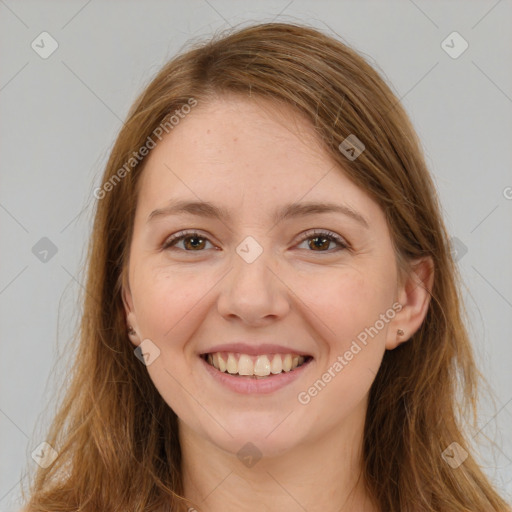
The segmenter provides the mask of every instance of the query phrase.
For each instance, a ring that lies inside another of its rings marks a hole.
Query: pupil
[[[189,242],[187,243],[193,247],[191,248],[198,248],[201,244],[202,246],[201,242],[204,240],[202,238],[198,237],[191,237],[193,236],[187,238],[187,239]],[[190,240],[195,240],[200,242],[195,243],[191,243],[190,244]]]
[[[316,242],[314,242],[314,246],[317,248],[322,248],[321,245],[325,244],[326,241],[328,244],[329,240],[327,238],[323,237],[324,238],[316,237],[312,240],[318,241],[322,240],[322,242],[323,243],[319,244]]]

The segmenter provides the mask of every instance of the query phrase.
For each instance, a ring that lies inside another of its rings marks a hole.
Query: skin
[[[159,348],[161,354],[146,368],[159,393],[179,417],[186,498],[194,500],[197,510],[213,512],[261,510],[285,510],[377,512],[366,493],[363,480],[359,478],[362,438],[368,393],[384,354],[404,342],[419,328],[427,312],[433,275],[431,260],[419,260],[403,282],[399,282],[396,260],[384,214],[376,202],[352,183],[316,140],[309,124],[287,107],[278,107],[265,100],[228,95],[200,104],[151,151],[142,174],[129,263],[128,284],[122,289],[127,321],[137,332],[129,338],[136,347],[147,338]],[[240,339],[295,347],[315,357],[299,379],[268,395],[241,395],[221,386],[206,372],[198,355],[214,345]],[[403,307],[307,405],[296,398],[326,372],[365,328],[371,326],[398,301]],[[323,213],[289,219],[275,225],[270,215],[282,204],[306,201],[333,202],[350,206],[368,220],[368,229],[342,213]],[[158,217],[147,223],[149,214],[175,198],[208,201],[231,210],[233,217],[225,221],[185,214]],[[252,236],[264,250],[250,265],[235,250],[247,236]],[[315,235],[306,232],[314,229],[334,231],[349,243],[349,249],[339,249],[336,242],[314,245]],[[196,250],[197,239],[181,239],[173,248],[161,249],[168,236],[186,229],[197,229],[205,242]],[[250,441],[263,457],[250,468],[241,462],[236,453]]]

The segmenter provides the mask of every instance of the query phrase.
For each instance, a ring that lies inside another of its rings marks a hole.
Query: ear
[[[419,329],[428,312],[431,295],[434,279],[434,266],[432,258],[428,256],[410,263],[411,266],[409,272],[404,275],[400,281],[398,288],[398,301],[403,308],[398,312],[390,323],[386,340],[386,349],[391,350],[411,338],[414,333]]]
[[[127,326],[127,330],[128,336],[133,345],[137,347],[140,345],[141,340],[139,334],[139,330],[136,316],[133,305],[133,301],[132,296],[127,277],[123,281],[121,293],[126,316]],[[128,330],[131,326],[132,331]]]

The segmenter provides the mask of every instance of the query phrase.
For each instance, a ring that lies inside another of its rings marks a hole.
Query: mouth
[[[205,353],[200,356],[205,362],[222,373],[226,373],[233,376],[249,379],[270,379],[278,375],[291,372],[299,368],[308,364],[313,358],[308,355],[303,355],[292,353],[284,354],[278,353],[272,354],[250,355],[241,353],[225,352],[216,352],[214,353]]]

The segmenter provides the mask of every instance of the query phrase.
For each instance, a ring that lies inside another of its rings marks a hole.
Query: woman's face
[[[151,151],[142,174],[129,262],[129,286],[123,291],[128,322],[138,332],[131,340],[149,354],[146,368],[160,394],[190,432],[234,454],[250,441],[263,454],[272,455],[310,443],[334,428],[361,422],[366,410],[368,393],[386,349],[395,347],[399,312],[396,261],[384,214],[370,196],[354,185],[316,142],[309,125],[290,111],[264,102],[229,96],[199,105]],[[210,353],[219,370],[206,362]],[[191,205],[173,210],[178,203]],[[321,205],[336,205],[336,211]],[[289,367],[305,361],[293,371]]]

